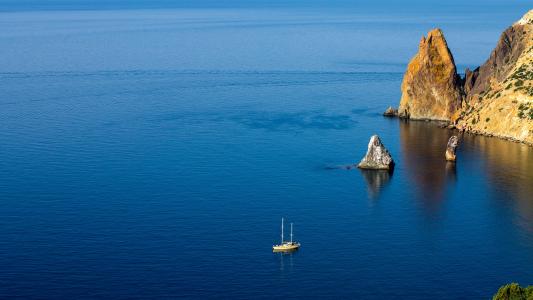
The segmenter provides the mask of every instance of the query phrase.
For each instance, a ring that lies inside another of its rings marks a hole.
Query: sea
[[[23,5],[5,0],[0,12],[0,298],[7,299],[441,299],[489,299],[505,283],[533,284],[533,148],[519,143],[442,129],[432,122],[404,121],[382,117],[385,108],[399,104],[403,74],[421,39],[431,28],[441,27],[461,73],[486,61],[503,30],[527,12],[527,2],[488,1],[485,5],[421,5],[381,7],[269,6],[240,5],[235,7],[125,6],[88,7]],[[364,157],[370,137],[377,133],[397,164],[393,171],[363,171],[352,167]],[[280,242],[281,218],[285,219],[285,239],[291,222],[301,249],[289,254],[272,253],[272,245]],[[456,163],[445,162],[444,152],[451,135],[460,136]]]

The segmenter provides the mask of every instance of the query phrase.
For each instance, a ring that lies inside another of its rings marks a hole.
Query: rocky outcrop
[[[454,121],[461,106],[462,97],[461,79],[457,72],[453,57],[448,47],[441,29],[435,29],[430,31],[426,37],[422,37],[419,46],[418,52],[411,60],[404,75],[401,89],[402,93],[399,109],[399,116],[404,118],[415,119],[422,119],[448,121]]]
[[[445,157],[447,161],[452,161],[452,162],[456,161],[456,149],[458,145],[458,137],[454,135],[452,136],[451,136],[447,144],[446,152],[445,153]]]
[[[399,116],[410,119],[422,119],[448,121],[460,130],[518,141],[533,145],[533,10],[530,10],[524,17],[503,32],[495,48],[486,62],[481,66],[472,71],[466,68],[464,79],[459,77],[451,54],[441,31],[436,29],[429,32],[427,38],[422,38],[418,52],[409,64],[402,83],[402,97],[400,101]]]
[[[463,88],[464,93],[468,95],[473,88],[479,74],[479,67],[474,70],[475,71],[470,71],[470,69],[466,67],[465,73],[465,77],[464,81]]]
[[[533,146],[533,10],[530,10],[524,17],[503,32],[495,48],[491,53],[489,58],[478,70],[477,74],[473,74],[472,87],[468,87],[469,79],[467,75],[464,88],[467,93],[461,117],[457,123],[457,128],[470,132],[498,137],[523,142]]]
[[[368,146],[368,149],[366,154],[358,165],[359,168],[364,169],[389,170],[392,170],[394,166],[394,162],[389,152],[382,143],[380,139],[377,135],[373,135],[370,139]]]
[[[389,106],[383,114],[383,116],[390,117],[394,117],[398,115],[398,113],[397,109],[395,109],[391,106]]]

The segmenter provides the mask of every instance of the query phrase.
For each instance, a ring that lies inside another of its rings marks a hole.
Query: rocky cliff
[[[422,37],[419,46],[418,52],[412,59],[409,64],[402,83],[402,96],[399,108],[399,115],[404,118],[417,119],[448,120],[453,119],[457,112],[461,107],[462,96],[461,85],[461,79],[456,72],[456,68],[453,57],[448,47],[441,29],[434,29],[428,33],[427,37]]]
[[[406,118],[438,120],[451,122],[461,130],[519,141],[533,145],[533,10],[530,10],[524,17],[503,32],[495,48],[486,62],[474,70],[465,69],[465,77],[461,79],[457,74],[454,61],[441,31],[437,29],[429,32],[427,38],[422,38],[418,52],[409,64],[402,85],[402,96],[399,109],[399,115]]]
[[[503,32],[495,48],[486,62],[472,73],[470,83],[466,79],[464,89],[467,93],[464,100],[462,115],[457,124],[457,128],[477,133],[496,136],[523,142],[533,145],[533,9],[521,19]],[[469,90],[467,84],[472,84]]]

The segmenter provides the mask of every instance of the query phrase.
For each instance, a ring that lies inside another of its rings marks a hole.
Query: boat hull
[[[299,249],[300,245],[299,243],[296,243],[292,244],[287,244],[277,245],[273,246],[273,252],[284,252],[293,251]]]

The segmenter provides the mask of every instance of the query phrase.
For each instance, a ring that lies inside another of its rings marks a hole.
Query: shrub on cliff
[[[517,283],[513,283],[500,287],[497,293],[493,296],[492,300],[533,300],[533,286],[529,286],[524,288],[520,287]]]

